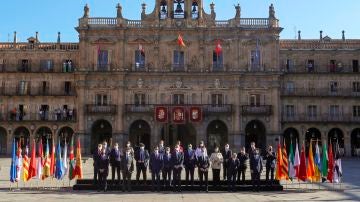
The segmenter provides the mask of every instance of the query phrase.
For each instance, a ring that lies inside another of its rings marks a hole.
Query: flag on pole
[[[27,144],[25,150],[25,151],[23,159],[23,181],[26,182],[27,182],[29,178],[28,179],[29,173],[29,160],[28,155],[29,149]]]
[[[299,154],[298,143],[296,139],[296,146],[295,150],[294,163],[295,176],[298,178],[299,178],[299,174],[300,162],[300,156]]]
[[[296,176],[296,173],[294,165],[295,158],[294,154],[292,141],[291,140],[289,155],[289,177],[292,181]]]
[[[82,166],[81,151],[80,140],[78,137],[76,152],[76,163],[75,168],[73,174],[74,179],[77,175],[78,179],[82,179],[83,175],[82,170]]]
[[[16,142],[14,137],[12,147],[12,157],[10,169],[10,182],[14,183],[14,182],[18,181],[15,179],[17,178],[17,174],[16,161],[17,160],[16,153]]]
[[[50,176],[54,176],[55,168],[55,148],[54,141],[52,138],[52,146],[51,146],[52,148],[50,160]]]
[[[181,35],[179,33],[177,41],[179,46],[182,47],[186,47],[186,46]]]
[[[314,157],[315,163],[315,172],[314,179],[316,182],[320,182],[321,178],[321,164],[320,153],[319,149],[318,140],[316,144],[315,155],[315,159]]]
[[[19,182],[21,177],[21,172],[23,163],[22,156],[22,151],[20,142],[17,143],[16,158],[16,171],[17,169],[16,181]]]
[[[331,183],[333,182],[334,168],[334,159],[332,145],[331,140],[329,145],[328,152],[328,170],[327,181],[328,179]]]
[[[311,181],[315,181],[315,169],[313,153],[312,146],[312,140],[310,140],[310,143],[308,156],[307,173],[307,179]]]
[[[33,145],[31,151],[31,155],[29,168],[28,179],[29,181],[32,178],[37,176],[37,169],[36,148],[36,143],[34,138],[33,143]]]
[[[62,179],[63,173],[63,163],[61,153],[60,140],[57,145],[56,154],[56,163],[55,172],[54,174],[55,178],[59,180]]]
[[[342,168],[341,157],[339,144],[337,139],[335,150],[335,160],[334,177],[334,182],[337,183],[341,182],[342,172]]]
[[[277,159],[276,174],[275,178],[278,180],[281,180],[283,175],[282,170],[282,168],[283,164],[282,166],[283,161],[282,159],[283,157],[281,147],[280,141],[278,144],[277,155]]]
[[[73,141],[74,143],[74,139],[72,136],[70,146],[69,162],[69,180],[75,179],[74,178],[75,162],[74,155],[74,146]]]
[[[217,40],[217,43],[215,48],[215,52],[218,57],[222,52],[222,47],[220,43],[220,40]]]
[[[289,175],[288,166],[288,159],[287,155],[286,146],[285,139],[284,139],[282,151],[282,156],[283,154],[282,161],[283,159],[282,166],[282,176],[283,174],[282,178],[286,180],[289,180],[289,176],[288,173]]]
[[[321,172],[323,179],[323,181],[326,181],[326,178],[328,174],[328,159],[327,148],[326,141],[324,141],[322,146],[322,150],[321,167]]]
[[[306,163],[305,150],[304,145],[302,145],[301,153],[300,162],[298,177],[298,179],[302,181],[306,181],[307,177]]]
[[[63,164],[62,162],[63,168],[63,174],[62,178],[66,175],[68,171],[67,156],[67,147],[66,138],[65,141],[64,149],[63,158]]]
[[[49,143],[47,138],[46,147],[45,156],[43,170],[43,174],[42,178],[43,180],[51,175],[50,168],[51,161],[49,151]]]
[[[43,171],[44,159],[42,139],[41,137],[40,139],[38,153],[37,170],[37,177],[38,179],[42,179]]]

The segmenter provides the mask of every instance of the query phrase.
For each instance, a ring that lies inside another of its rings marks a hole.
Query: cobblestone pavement
[[[282,182],[286,190],[282,192],[248,192],[230,193],[216,192],[204,193],[186,192],[178,193],[166,192],[162,193],[140,192],[135,192],[128,194],[124,194],[121,192],[111,192],[75,191],[71,189],[74,181],[69,183],[67,179],[63,181],[58,181],[54,179],[48,179],[44,181],[32,180],[25,185],[22,181],[17,186],[21,189],[16,189],[16,184],[11,185],[14,190],[10,191],[9,174],[10,158],[0,158],[0,164],[1,168],[0,173],[0,201],[93,201],[98,201],[102,200],[111,201],[132,201],[137,202],[154,201],[158,202],[167,201],[183,201],[200,202],[204,201],[209,202],[215,201],[217,202],[224,201],[228,202],[235,201],[360,201],[360,175],[357,174],[360,170],[360,158],[351,158],[343,159],[344,183],[335,185],[331,184],[300,184],[297,182]],[[88,159],[83,165],[84,178],[92,178],[92,159]],[[43,187],[53,187],[43,189]]]

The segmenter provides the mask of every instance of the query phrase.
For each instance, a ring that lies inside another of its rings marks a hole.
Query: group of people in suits
[[[207,192],[209,187],[208,178],[208,170],[212,168],[213,186],[220,186],[220,172],[223,168],[223,180],[227,181],[228,191],[235,191],[236,184],[241,184],[245,182],[245,175],[247,168],[248,160],[250,160],[250,170],[252,183],[255,191],[259,190],[260,182],[260,175],[263,169],[263,158],[260,156],[259,149],[255,147],[255,143],[252,142],[248,152],[245,151],[245,147],[241,148],[239,153],[233,153],[228,144],[226,144],[222,152],[217,146],[209,158],[208,153],[203,141],[195,148],[190,144],[184,149],[179,140],[172,150],[164,145],[164,141],[161,140],[159,144],[149,153],[144,144],[140,143],[138,148],[134,150],[129,141],[121,152],[118,143],[115,143],[112,149],[108,147],[106,142],[98,145],[97,150],[93,152],[94,166],[94,183],[98,185],[99,190],[107,191],[107,177],[109,173],[109,165],[111,166],[112,178],[111,182],[118,184],[122,183],[122,191],[131,191],[131,177],[134,170],[134,163],[136,168],[136,184],[146,184],[147,176],[147,169],[151,172],[152,191],[160,191],[161,186],[168,187],[172,187],[175,192],[181,192],[181,174],[183,169],[185,169],[185,178],[186,186],[194,186],[194,174],[196,166],[198,172],[200,189]],[[266,179],[271,185],[273,180],[276,156],[269,145],[269,149],[264,157],[266,161]],[[269,181],[269,174],[271,174],[271,181]],[[142,173],[142,182],[139,180]]]

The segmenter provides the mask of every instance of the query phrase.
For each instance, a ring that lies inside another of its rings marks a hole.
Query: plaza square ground
[[[9,189],[10,184],[8,179],[10,160],[9,158],[2,158],[0,161],[1,168],[0,175],[0,201],[105,201],[132,201],[136,202],[155,201],[186,201],[199,202],[204,201],[208,202],[233,201],[360,201],[360,176],[357,174],[360,169],[360,158],[351,158],[343,159],[344,183],[340,185],[324,184],[308,184],[288,183],[282,182],[286,191],[278,192],[239,192],[235,193],[219,192],[202,193],[190,192],[175,193],[171,192],[154,193],[150,192],[135,192],[129,193],[115,192],[79,191],[73,191],[71,187],[76,181],[70,182],[70,188],[68,180],[60,181],[49,179],[43,182],[37,180],[33,180],[27,184],[19,183],[19,188],[23,190],[15,189],[11,191]],[[92,159],[88,159],[83,165],[84,173],[84,178],[92,178]],[[12,185],[14,189],[17,185]],[[43,187],[53,187],[43,189]]]

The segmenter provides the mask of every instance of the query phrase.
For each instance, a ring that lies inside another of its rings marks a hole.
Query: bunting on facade
[[[159,106],[155,108],[155,120],[158,122],[163,123],[167,123],[168,121],[168,109],[167,107]]]
[[[189,114],[189,120],[192,122],[201,122],[202,120],[202,112],[201,107],[190,107]]]
[[[183,107],[174,107],[172,110],[172,122],[175,124],[185,124],[185,108]]]

